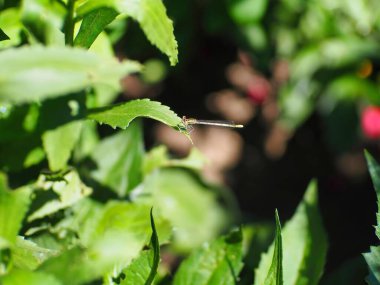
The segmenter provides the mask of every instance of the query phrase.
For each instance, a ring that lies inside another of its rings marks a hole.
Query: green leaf
[[[15,245],[12,249],[12,254],[13,262],[15,267],[23,269],[34,270],[46,260],[58,254],[58,251],[45,248],[39,246],[35,243],[31,241],[25,239],[21,237],[18,237]]]
[[[82,121],[75,121],[59,127],[53,130],[49,130],[42,135],[42,140],[43,144],[49,163],[49,167],[51,171],[57,171],[66,168],[68,160],[70,159],[71,153],[75,145],[79,138],[82,125]]]
[[[283,260],[283,255],[281,231],[281,227],[277,210],[276,210],[275,214],[276,222],[276,234],[275,239],[273,256],[271,264],[269,270],[265,279],[264,285],[282,285],[283,283],[283,268],[282,264]]]
[[[160,248],[157,234],[154,222],[152,211],[150,215],[151,219],[152,234],[150,242],[151,249],[142,251],[140,255],[137,259],[133,260],[131,264],[127,268],[122,271],[125,275],[125,279],[119,283],[122,285],[150,285],[153,281],[157,272],[158,267],[160,259]]]
[[[376,246],[371,246],[370,248],[370,252],[368,253],[364,253],[363,255],[368,265],[370,274],[367,277],[367,281],[369,285],[379,285],[380,283],[380,269],[379,271],[380,265],[380,246],[374,247]]]
[[[145,117],[157,120],[167,125],[178,128],[181,124],[182,120],[168,107],[158,102],[147,99],[139,99],[116,105],[91,109],[88,112],[87,118],[97,121],[99,123],[109,125],[114,128],[118,127],[124,129],[128,127],[131,121],[138,117]]]
[[[217,236],[221,230],[229,223],[230,219],[217,201],[218,198],[216,193],[205,185],[200,182],[199,178],[192,173],[183,169],[175,168],[165,168],[163,169],[158,169],[146,177],[142,187],[138,187],[130,193],[133,200],[138,201],[145,201],[152,204],[156,211],[169,220],[175,229],[174,234],[173,245],[178,251],[186,252],[200,246],[203,242],[211,240]]]
[[[199,249],[194,251],[186,260],[182,262],[174,278],[173,285],[190,285],[195,284],[200,285],[205,284],[236,284],[237,282],[239,273],[242,268],[242,233],[240,229],[231,231],[227,236],[220,237],[220,238],[210,244],[205,244]]]
[[[17,103],[27,102],[65,95],[66,94],[80,91],[92,86],[105,84],[110,86],[117,90],[120,88],[119,80],[128,73],[138,71],[139,65],[129,61],[119,62],[115,59],[100,57],[95,54],[82,49],[63,47],[48,47],[34,46],[15,49],[10,49],[0,53],[0,62],[2,63],[0,67],[0,101],[5,101]]]
[[[153,171],[158,168],[167,167],[182,167],[191,169],[196,171],[200,171],[204,165],[206,161],[206,159],[198,149],[192,148],[189,154],[186,158],[180,159],[170,159],[169,156],[167,147],[163,145],[154,148],[148,153],[144,156],[143,167],[143,171],[144,175],[147,175]]]
[[[380,239],[380,166],[371,155],[368,151],[364,151],[367,162],[368,167],[371,177],[374,188],[376,192],[377,199],[378,211],[376,215],[377,219],[377,225],[375,228],[377,237]]]
[[[8,48],[10,47],[19,45],[22,41],[21,32],[23,30],[23,26],[20,20],[20,12],[18,8],[7,8],[9,9],[2,10],[0,14],[0,26],[2,29],[10,39],[5,41],[1,41],[0,44],[0,49]]]
[[[7,37],[7,35],[1,28],[0,30],[0,41],[9,40],[10,39],[8,35]]]
[[[152,44],[156,46],[165,54],[169,57],[171,65],[175,65],[178,61],[178,56],[177,43],[174,36],[174,30],[172,21],[167,16],[165,7],[161,0],[143,0],[139,1],[131,0],[113,0],[109,1],[101,0],[83,0],[77,2],[77,13],[80,15],[84,15],[100,7],[108,7],[113,8],[122,14],[129,16],[138,22],[147,37]]]
[[[55,275],[64,284],[80,284],[98,279],[112,271],[117,276],[132,260],[138,256],[144,245],[148,244],[151,233],[151,228],[149,216],[150,205],[136,204],[125,202],[108,202],[105,206],[95,205],[92,203],[78,204],[74,212],[74,227],[80,227],[83,231],[79,233],[80,238],[86,240],[81,247],[77,247],[64,252],[59,256],[51,258],[39,267],[39,271]],[[158,236],[167,238],[169,229],[167,224],[160,216],[156,216],[155,223],[157,228]],[[81,212],[82,206],[86,207],[85,211]],[[87,215],[90,215],[90,220],[87,219]]]
[[[283,256],[283,272],[284,284],[300,285],[301,284],[318,284],[318,281],[322,274],[324,267],[327,249],[327,238],[318,209],[317,186],[316,182],[312,181],[309,185],[304,195],[303,199],[292,218],[285,225],[282,232]],[[273,253],[273,244],[267,253],[263,255],[259,266],[255,273],[255,284],[263,284],[270,266]]]
[[[141,167],[144,151],[141,125],[138,123],[133,123],[127,130],[121,131],[115,135],[106,138],[101,141],[93,151],[91,157],[92,160],[98,167],[92,171],[91,175],[97,182],[113,191],[121,197],[124,197],[126,194],[140,183],[142,179],[141,171]]]
[[[43,0],[23,0],[21,8],[21,18],[23,23],[25,27],[36,40],[46,45],[51,45],[64,46],[64,35],[61,30],[63,23],[64,16],[66,11],[57,1]]]
[[[65,285],[62,283],[53,276],[49,274],[40,272],[31,272],[31,271],[15,269],[15,270],[10,271],[12,272],[6,276],[2,278],[0,278],[0,283],[3,285],[22,285],[26,284],[31,285],[42,285],[40,284],[49,285]]]
[[[62,178],[58,179],[54,179],[54,177],[50,177],[47,175],[40,175],[36,185],[42,189],[42,191],[47,191],[51,190],[56,196],[49,200],[35,211],[28,216],[28,221],[32,221],[52,214],[58,211],[68,207],[76,203],[85,197],[92,193],[92,189],[83,184],[77,172],[73,170],[63,174]],[[35,195],[38,195],[37,191]]]
[[[16,238],[18,233],[20,229],[25,215],[28,209],[30,201],[31,189],[28,187],[24,187],[17,190],[10,191],[8,188],[6,176],[0,172],[0,249],[11,246],[16,242]]]
[[[114,9],[104,7],[90,12],[85,15],[81,24],[80,29],[74,41],[74,46],[78,46],[86,48],[90,47],[97,37],[104,29],[107,25],[113,21],[118,14]]]
[[[263,17],[267,7],[269,0],[232,0],[227,2],[229,6],[229,12],[232,18],[238,25],[242,25],[251,24],[259,21]]]

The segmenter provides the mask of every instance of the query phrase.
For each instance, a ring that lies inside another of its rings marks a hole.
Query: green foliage
[[[97,37],[104,29],[107,25],[113,21],[118,14],[116,11],[110,8],[105,7],[101,8],[92,11],[85,15],[81,24],[80,29],[74,41],[74,45],[86,48],[90,48],[90,47]]]
[[[206,159],[194,147],[186,158],[172,158],[164,145],[145,152],[141,117],[153,119],[189,136],[180,116],[161,103],[147,99],[133,100],[112,105],[121,89],[120,82],[125,76],[141,71],[144,66],[132,60],[119,60],[114,56],[112,45],[125,34],[128,18],[135,20],[151,43],[168,56],[171,66],[178,62],[177,44],[172,24],[162,0],[79,0],[75,1],[25,0],[21,1],[0,1],[0,277],[0,284],[110,284],[236,284],[245,278],[242,274],[246,238],[241,228],[219,236],[235,223],[233,213],[228,212],[229,201],[219,188],[204,181],[201,174]],[[314,110],[322,94],[334,102],[351,101],[363,97],[372,102],[378,102],[378,86],[369,80],[356,76],[357,63],[367,58],[373,59],[378,56],[376,38],[373,32],[379,24],[366,5],[355,4],[348,10],[341,4],[318,3],[320,18],[315,20],[311,4],[300,1],[284,1],[268,9],[268,0],[225,1],[226,13],[241,32],[244,40],[263,53],[272,40],[285,43],[272,51],[277,57],[287,57],[292,72],[287,84],[280,86],[281,120],[293,128],[299,126]],[[254,276],[255,284],[317,284],[323,272],[327,248],[327,238],[319,213],[316,181],[312,181],[294,215],[282,230],[277,211],[274,243],[262,257]],[[151,84],[159,83],[167,73],[161,61],[150,60],[142,79]],[[371,252],[363,254],[370,268],[369,284],[379,284],[379,247],[372,247]],[[261,239],[271,240],[269,228],[253,228],[251,235],[256,258],[265,243]],[[369,168],[379,200],[380,182],[380,168],[370,155],[366,154]],[[335,9],[344,12],[337,22],[344,23],[345,31],[341,31],[336,23],[332,30],[326,28]],[[271,25],[268,34],[262,25],[267,19],[268,13],[279,13],[279,24]],[[176,272],[167,273],[174,268],[165,258],[173,256],[178,263],[182,254],[183,258]],[[321,73],[333,71],[340,74],[320,81]],[[229,21],[224,19],[212,24],[215,31]],[[379,214],[375,233],[380,236]],[[107,125],[118,131],[106,128],[97,129],[97,125]],[[248,263],[248,271],[252,271],[254,266]]]
[[[210,244],[206,244],[201,248],[195,251],[184,261],[182,263],[174,278],[174,285],[201,284],[236,284],[239,273],[242,267],[241,258],[242,260],[242,234],[241,229],[231,231],[228,235],[219,238]]]
[[[286,223],[282,233],[283,257],[283,274],[284,284],[317,284],[323,272],[327,250],[327,239],[325,231],[323,227],[318,209],[317,188],[316,182],[312,181],[309,185],[306,191],[303,199],[290,221]],[[259,266],[256,271],[255,284],[264,284],[266,279],[266,275],[270,267],[273,254],[274,246],[272,245],[268,252],[263,255]]]
[[[277,210],[276,211],[275,215],[276,221],[276,234],[274,244],[274,248],[272,261],[268,272],[264,282],[265,285],[282,285],[283,283],[283,268],[282,264],[283,260],[283,255],[281,231],[281,227]]]
[[[160,259],[160,247],[158,237],[155,226],[152,209],[151,208],[150,216],[151,220],[152,234],[150,242],[150,247],[148,250],[144,250],[137,259],[134,260],[123,272],[125,276],[124,280],[119,284],[125,285],[130,284],[137,285],[141,284],[148,285],[152,284],[156,275]]]
[[[130,123],[134,119],[141,116],[151,118],[162,122],[170,126],[175,127],[179,127],[181,124],[181,118],[179,117],[172,111],[166,106],[160,104],[159,102],[151,101],[148,99],[143,99],[141,100],[135,100],[125,103],[113,106],[109,106],[95,109],[90,109],[87,118],[92,119],[98,122],[98,123],[110,125],[111,127],[116,128],[116,127],[125,129]]]
[[[101,7],[107,7],[117,10],[121,15],[125,15],[131,17],[139,23],[145,34],[151,43],[156,46],[169,57],[171,65],[175,65],[178,60],[177,42],[176,41],[173,32],[173,25],[171,20],[167,17],[165,8],[161,0],[143,0],[139,1],[123,0],[115,0],[109,1],[102,0],[98,1],[88,0],[77,1],[77,13],[81,16],[86,15]]]
[[[375,231],[378,238],[380,239],[380,196],[380,166],[375,160],[369,153],[370,152],[365,151],[365,156],[367,161],[369,172],[370,173],[374,188],[376,192],[377,199],[378,211],[376,215],[377,219],[377,224],[375,227]],[[370,246],[370,252],[362,254],[364,257],[368,265],[369,269],[369,275],[367,276],[367,280],[368,284],[373,285],[380,284],[380,247]]]
[[[121,63],[114,59],[100,57],[90,52],[80,49],[76,49],[64,47],[47,47],[33,46],[6,50],[0,54],[0,60],[2,64],[0,68],[0,76],[2,79],[0,83],[0,100],[6,102],[23,103],[66,95],[70,93],[78,92],[92,86],[99,85],[107,85],[117,90],[119,89],[119,80],[128,73],[138,71],[139,66],[132,62],[126,61]]]

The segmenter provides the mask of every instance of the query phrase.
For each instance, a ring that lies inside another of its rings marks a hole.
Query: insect
[[[222,127],[235,128],[243,128],[243,125],[239,124],[235,124],[234,122],[229,121],[209,120],[200,120],[192,118],[186,118],[184,115],[182,118],[182,124],[183,124],[186,131],[190,133],[193,129],[192,125],[205,125]]]

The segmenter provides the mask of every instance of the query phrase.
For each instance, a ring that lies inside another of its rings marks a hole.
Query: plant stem
[[[72,46],[73,45],[74,31],[74,8],[75,0],[69,0],[67,4],[67,14],[65,24],[65,41],[66,45]]]

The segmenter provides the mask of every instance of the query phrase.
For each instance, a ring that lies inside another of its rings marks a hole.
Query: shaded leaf
[[[322,274],[324,267],[327,249],[327,237],[321,219],[318,208],[317,185],[313,180],[309,185],[304,195],[303,199],[297,208],[295,213],[291,219],[286,223],[282,231],[283,257],[283,274],[284,284],[312,284],[317,284]],[[273,244],[267,253],[262,256],[260,264],[258,268],[255,272],[255,285],[263,284],[270,266],[273,253]]]
[[[142,181],[141,168],[142,160],[144,152],[142,133],[140,124],[136,122],[130,125],[128,129],[120,132],[110,137],[105,138],[96,146],[91,155],[92,161],[96,163],[97,168],[91,172],[91,176],[102,185],[109,188],[121,197],[125,196],[128,192],[138,185]]]
[[[92,11],[86,14],[83,19],[81,24],[80,29],[74,41],[74,46],[78,46],[86,48],[90,47],[97,37],[104,29],[107,25],[113,21],[118,14],[114,9],[103,7],[105,8],[100,8]]]
[[[196,250],[185,260],[181,264],[174,278],[174,285],[188,285],[196,284],[200,285],[205,284],[236,284],[239,273],[243,265],[242,262],[242,233],[240,229],[231,231],[228,235],[219,238],[210,244],[206,243],[201,248]]]
[[[9,40],[10,39],[5,32],[1,29],[0,30],[0,41]]]
[[[376,192],[377,199],[378,211],[376,215],[377,219],[377,226],[375,227],[377,236],[380,240],[380,166],[371,155],[368,151],[365,151],[365,156],[367,161],[369,173],[370,173],[373,185]]]
[[[24,25],[30,33],[36,39],[40,42],[46,45],[53,45],[64,46],[64,35],[61,30],[63,23],[64,16],[66,11],[57,1],[41,0],[23,0],[21,8],[21,18]]]
[[[28,209],[30,201],[31,189],[28,187],[24,187],[17,190],[10,191],[8,188],[6,176],[0,172],[0,250],[6,247],[12,246],[16,242],[16,238],[22,224],[22,221]]]
[[[2,62],[0,69],[0,101],[7,101],[16,103],[29,102],[36,100],[42,100],[51,97],[61,96],[72,92],[76,92],[95,85],[102,84],[111,86],[118,91],[119,87],[119,80],[128,73],[138,71],[139,65],[129,61],[119,62],[115,59],[99,57],[95,54],[85,50],[65,47],[47,47],[35,46],[15,49],[10,49],[0,53],[0,62]]]
[[[53,130],[49,130],[42,135],[42,140],[49,164],[50,171],[57,171],[66,168],[68,160],[70,159],[71,153],[76,143],[79,138],[82,125],[82,121],[75,121],[59,127]]]
[[[47,175],[40,175],[39,179],[37,182],[37,186],[46,191],[52,190],[57,196],[49,200],[35,211],[28,216],[28,221],[32,221],[46,216],[68,207],[76,203],[85,197],[92,193],[92,189],[83,184],[77,172],[72,170],[67,173],[64,173],[62,178],[58,179],[51,178]]]
[[[371,246],[370,248],[370,252],[368,253],[364,253],[363,255],[368,265],[370,274],[368,275],[366,280],[369,285],[379,285],[380,283],[380,246],[374,247],[376,246]]]
[[[87,118],[97,121],[99,123],[109,125],[114,128],[118,127],[124,129],[128,127],[131,121],[138,117],[145,117],[157,120],[172,127],[178,127],[182,121],[170,108],[158,102],[147,99],[139,99],[116,105],[92,109],[91,108],[88,112]]]

